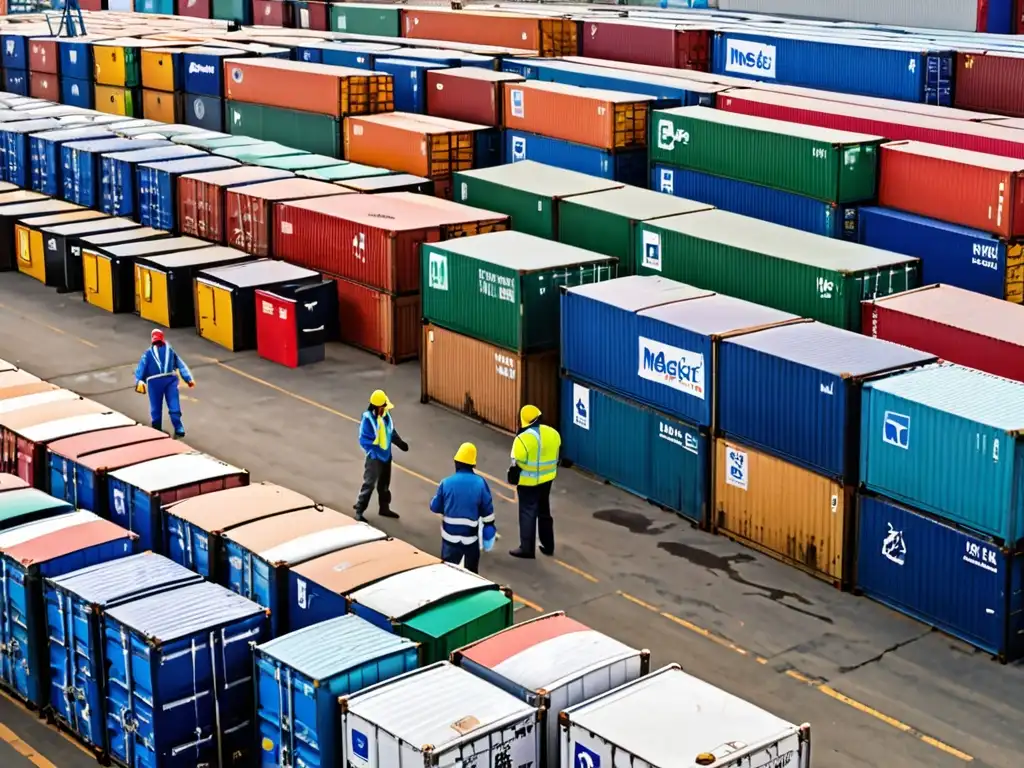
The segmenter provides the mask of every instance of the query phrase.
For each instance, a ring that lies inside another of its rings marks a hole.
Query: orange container
[[[645,147],[647,143],[647,128],[651,97],[554,83],[532,81],[503,84],[503,121],[504,127],[608,150]]]
[[[422,115],[396,112],[387,114],[346,118],[344,122],[344,156],[348,161],[390,169],[432,179],[442,179],[457,171],[468,170],[473,167],[474,147],[474,132],[484,128],[473,124]]]
[[[402,10],[404,38],[443,40],[467,43],[535,50],[542,56],[578,56],[577,22],[567,17],[548,17],[493,11],[455,11],[437,8],[417,8]]]
[[[391,75],[359,69],[267,58],[225,60],[223,67],[226,99],[340,117],[388,112],[394,109],[393,84]]]
[[[143,118],[155,120],[165,123],[179,123],[181,99],[180,94],[149,89],[143,89]]]

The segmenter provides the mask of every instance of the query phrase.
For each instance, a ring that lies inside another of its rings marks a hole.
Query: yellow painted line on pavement
[[[514,601],[522,604],[534,610],[539,613],[544,613],[543,608],[538,604],[523,597],[517,593],[513,593],[513,597]]]
[[[0,722],[0,739],[7,744],[16,752],[28,760],[30,763],[38,768],[57,768],[55,764],[50,761],[38,752],[8,727]]]
[[[84,345],[94,349],[99,348],[96,344],[88,340],[66,331],[60,328],[44,322],[38,319],[11,308],[0,302],[0,309],[4,310],[16,316],[59,335],[64,335],[69,337]]]
[[[555,557],[554,562],[563,568],[579,576],[592,583],[598,583],[599,581],[597,578],[583,570],[556,558]]]

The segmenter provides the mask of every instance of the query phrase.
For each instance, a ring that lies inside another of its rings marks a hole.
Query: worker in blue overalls
[[[491,491],[486,481],[474,472],[477,459],[477,448],[471,443],[463,443],[454,456],[455,473],[442,480],[430,504],[431,511],[442,516],[442,560],[457,565],[464,561],[464,567],[475,574],[479,572],[481,543],[479,538],[481,525],[483,538],[482,544],[484,551],[491,551],[496,537],[496,528]]]
[[[195,381],[188,367],[171,346],[165,340],[163,331],[155,328],[151,333],[151,346],[142,356],[135,371],[136,391],[149,396],[151,424],[154,429],[162,430],[162,420],[163,404],[166,399],[168,412],[174,431],[174,436],[177,440],[186,436],[182,420],[178,388],[179,373],[190,389],[195,387]]]

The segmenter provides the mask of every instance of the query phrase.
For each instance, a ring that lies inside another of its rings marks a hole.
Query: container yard
[[[634,760],[649,765],[1018,767],[1020,749],[1024,519],[1015,498],[1022,377],[1015,365],[1022,285],[1019,165],[1023,157],[1016,12],[1006,2],[912,11],[863,3],[820,20],[802,2],[689,2],[683,7],[498,4],[490,7],[222,0],[78,0],[62,11],[13,2],[0,19],[0,328],[0,759],[11,766],[206,766],[487,762],[497,765],[588,768]],[[499,538],[453,556],[450,472],[466,472],[467,441],[489,493]],[[539,410],[538,466],[557,467],[550,499],[555,531],[532,559],[530,490],[507,471],[511,446],[527,445],[525,406]],[[381,507],[354,502],[366,459],[355,432],[383,391],[399,451],[376,482]],[[561,434],[557,462],[546,462],[552,427]],[[156,410],[166,389],[173,435]]]

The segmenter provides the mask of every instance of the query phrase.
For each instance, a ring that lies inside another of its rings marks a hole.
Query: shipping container
[[[93,90],[94,105],[97,111],[112,115],[139,118],[143,118],[142,103],[142,90],[138,88],[132,88],[116,86],[94,85]]]
[[[697,214],[665,218],[639,224],[637,238],[638,274],[655,274],[854,331],[860,331],[860,301],[920,287],[919,260],[843,241],[823,238],[808,233],[714,209]]]
[[[345,3],[344,5],[330,6],[330,30],[336,32],[341,32],[357,35],[367,35],[391,37],[399,37],[401,33],[400,8],[371,4]]]
[[[60,146],[63,189],[63,199],[91,208],[99,208],[101,202],[100,181],[102,177],[99,160],[101,155],[117,152],[123,152],[168,146],[169,142],[163,139],[139,139],[114,138],[67,142]]]
[[[49,403],[70,401],[79,399],[79,395],[44,382],[18,385],[6,388],[0,392],[4,398],[0,405],[0,413],[4,414]]]
[[[29,147],[29,134],[42,133],[62,128],[62,123],[55,119],[35,119],[15,122],[0,123],[0,160],[2,160],[2,171],[3,179],[22,188],[29,188],[31,173],[31,155]]]
[[[37,98],[55,100],[59,100],[61,96],[60,91],[60,83],[59,79],[56,75],[34,72],[29,72],[29,95]]]
[[[310,153],[304,153],[285,156],[268,157],[250,161],[249,162],[262,168],[273,169],[280,171],[296,172],[300,171],[332,168],[340,165],[344,167],[346,163],[335,157]]]
[[[107,722],[110,757],[121,765],[136,765],[141,762],[158,765],[173,756],[188,765],[226,765],[245,760],[255,744],[251,643],[259,643],[267,638],[268,618],[265,610],[215,584],[200,583],[114,607],[106,612],[102,651],[109,664],[105,677],[107,711],[123,714]],[[205,706],[174,706],[182,697],[200,697]]]
[[[220,98],[224,92],[223,61],[228,58],[240,56],[240,52],[209,46],[198,46],[183,50],[182,55],[183,81],[180,90],[193,94],[206,95]]]
[[[1024,656],[1024,613],[1021,609],[1021,585],[1024,581],[1024,556],[1007,550],[997,542],[883,498],[862,494],[859,499],[856,590],[889,607],[933,626],[997,657],[1005,662]]]
[[[181,93],[169,93],[155,90],[143,89],[141,93],[142,106],[141,113],[142,117],[168,123],[183,122],[183,109]]]
[[[387,169],[347,162],[339,161],[339,164],[327,167],[308,169],[297,172],[296,176],[322,181],[347,183],[374,177],[406,176],[402,174],[393,174]],[[428,180],[419,179],[428,185],[433,190],[433,183]]]
[[[178,180],[178,221],[181,232],[222,244],[226,242],[225,215],[225,200],[227,190],[233,187],[288,178],[292,175],[286,171],[254,167],[241,166],[228,169],[182,175]]]
[[[202,577],[161,556],[148,552],[110,562],[94,565],[45,580],[43,599],[47,620],[48,653],[51,681],[48,697],[49,710],[60,725],[104,757],[107,753],[107,717],[105,691],[104,614],[115,607],[202,581]]]
[[[958,51],[956,55],[956,87],[954,103],[959,108],[1024,118],[1024,89],[1021,84],[1021,79],[1024,74],[1024,61],[1017,52],[995,50],[991,51]]]
[[[445,67],[442,63],[401,59],[377,58],[374,63],[374,72],[392,75],[394,94],[394,107],[395,111],[421,114],[426,112],[426,75],[429,71]]]
[[[314,152],[341,158],[341,127],[338,119],[333,116],[228,100],[225,104],[226,119],[226,129],[236,135],[243,135],[265,141],[284,142],[294,146],[293,153]]]
[[[145,88],[165,92],[169,95],[176,91],[184,91],[184,51],[176,48],[149,48],[140,53],[140,69],[141,75],[140,84]]]
[[[52,280],[59,294],[84,289],[81,253],[81,244],[78,238],[98,234],[139,230],[139,225],[135,222],[127,219],[106,217],[97,220],[44,228],[44,258],[48,280]]]
[[[330,766],[340,764],[342,750],[339,699],[418,668],[419,652],[416,644],[385,632],[356,616],[342,616],[278,638],[253,648],[258,736],[261,742],[264,761],[277,766],[294,755],[317,765]],[[301,732],[290,725],[293,713],[303,713]]]
[[[410,174],[385,172],[386,174],[370,175],[336,181],[337,184],[345,189],[363,194],[377,194],[393,192],[410,192],[424,195],[433,196],[435,192],[435,181]]]
[[[61,90],[61,100],[70,105],[78,107],[91,109],[94,104],[94,99],[93,86],[90,80],[80,80],[67,77],[63,77],[60,82]]]
[[[157,41],[137,40],[126,37],[109,40],[93,45],[94,75],[95,82],[100,85],[129,87],[140,86],[142,82],[141,55],[145,47],[160,47],[161,43]]]
[[[387,535],[378,529],[328,508],[312,507],[249,522],[222,533],[223,551],[221,572],[224,578],[222,583],[233,591],[269,609],[271,616],[271,635],[275,637],[291,630],[288,615],[288,573],[290,568],[328,554],[370,542],[386,539]]]
[[[179,231],[180,224],[177,214],[179,202],[179,179],[182,175],[227,169],[239,166],[237,162],[224,158],[203,155],[198,157],[139,164],[137,169],[138,185],[138,219],[143,226],[151,226],[175,232]]]
[[[173,143],[196,147],[205,151],[213,152],[217,149],[222,147],[252,145],[260,143],[259,140],[250,137],[236,136],[214,131],[201,131],[196,133],[177,135],[171,138]]]
[[[251,163],[269,158],[302,155],[309,154],[305,151],[273,141],[262,141],[257,143],[237,146],[224,146],[213,149],[213,154],[237,160],[244,163]]]
[[[504,159],[510,163],[531,161],[611,181],[643,187],[647,186],[648,165],[646,149],[612,151],[509,129],[504,131]]]
[[[521,82],[524,77],[512,73],[491,71],[477,67],[461,67],[453,69],[431,70],[426,73],[426,111],[429,115],[499,128],[502,124],[503,83]]]
[[[289,632],[345,614],[347,610],[347,595],[375,582],[403,572],[440,563],[439,559],[400,540],[390,538],[371,542],[322,556],[293,567],[288,575],[288,614]]]
[[[37,38],[32,40],[29,45],[28,60],[28,67],[31,71],[55,74],[59,73],[59,59],[56,39]]]
[[[347,118],[344,123],[344,157],[354,162],[381,167],[435,179],[442,179],[456,172],[472,169],[474,159],[475,134],[485,126],[440,118],[406,113],[390,113],[386,114]]]
[[[997,16],[998,22],[988,18],[977,0],[953,0],[922,5],[911,0],[844,0],[824,5],[814,0],[716,0],[719,10],[806,17],[869,25],[881,25],[899,27],[925,27],[933,29],[1003,33],[1011,32],[1007,19]],[[1000,1],[988,4],[993,10],[1005,6]]]
[[[255,292],[257,354],[262,358],[292,368],[323,361],[326,356],[326,343],[337,339],[337,292],[334,279],[326,279],[320,282],[295,287],[285,286]]]
[[[15,475],[4,473],[0,473],[0,494],[15,490],[29,489],[28,484],[20,478]],[[3,514],[4,520],[9,519],[10,515],[5,508]],[[34,493],[37,489],[31,489]],[[71,511],[69,508],[65,511]]]
[[[8,271],[17,269],[17,257],[15,251],[15,228],[18,223],[30,223],[34,220],[42,218],[51,218],[56,214],[83,210],[80,206],[62,201],[43,198],[39,201],[6,205],[0,205],[0,271]]]
[[[74,508],[66,502],[30,486],[20,477],[10,474],[2,474],[0,488],[0,531],[4,531],[38,521],[73,512]]]
[[[182,108],[184,112],[184,121],[187,125],[212,131],[223,131],[226,125],[225,120],[225,105],[222,99],[211,96],[186,93],[182,95]]]
[[[179,440],[166,439],[147,442],[91,454],[81,458],[75,471],[75,478],[73,502],[76,507],[93,511],[106,517],[110,516],[107,476],[111,472],[162,457],[189,453],[195,450]]]
[[[14,245],[17,268],[20,272],[36,279],[46,285],[54,286],[58,284],[60,274],[48,275],[43,233],[43,227],[93,220],[106,217],[100,212],[81,209],[69,212],[34,218],[14,225]]]
[[[710,34],[707,29],[693,28],[682,25],[639,23],[625,20],[587,19],[581,22],[580,48],[582,56],[658,66],[706,71],[710,68]]]
[[[137,216],[139,212],[139,199],[142,189],[138,179],[138,169],[141,164],[163,161],[200,157],[205,157],[205,153],[198,149],[176,144],[156,148],[113,153],[101,156],[99,165],[101,176],[99,187],[101,192],[101,209],[108,214],[120,216]]]
[[[627,765],[641,761],[650,766],[678,765],[684,760],[697,765],[715,763],[722,754],[734,765],[753,764],[755,760],[767,765],[809,768],[811,755],[810,726],[791,724],[750,703],[682,671],[678,664],[671,664],[650,674],[564,710],[559,716],[559,737],[562,766],[600,764],[604,755],[610,764]]]
[[[568,16],[538,16],[498,11],[455,11],[437,8],[412,8],[402,10],[402,37],[426,40],[444,40],[500,47],[507,46],[535,51],[542,57],[574,55],[579,53],[577,22]]]
[[[59,196],[63,188],[62,177],[61,146],[67,142],[111,138],[115,137],[108,126],[91,125],[84,127],[77,126],[58,130],[46,131],[40,134],[29,136],[29,150],[31,161],[31,189],[35,190],[54,197]]]
[[[42,533],[32,538],[8,545],[0,534],[0,548],[4,578],[4,588],[0,602],[0,636],[8,653],[3,664],[3,683],[8,690],[36,711],[42,710],[50,700],[50,673],[46,609],[43,597],[43,580],[93,565],[128,556],[135,551],[136,536],[107,520],[86,520],[74,526]]]

